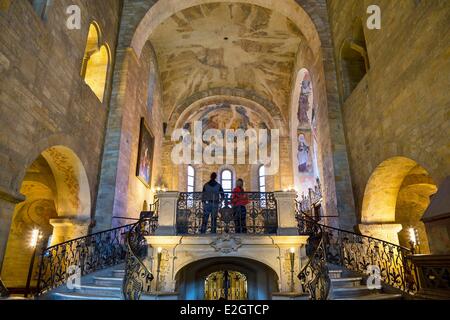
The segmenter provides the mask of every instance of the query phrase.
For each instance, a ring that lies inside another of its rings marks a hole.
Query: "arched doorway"
[[[422,216],[430,203],[430,197],[437,192],[437,186],[427,171],[415,161],[404,157],[393,157],[381,163],[372,174],[367,184],[363,201],[360,230],[364,234],[378,238],[410,248],[411,234],[414,232],[420,253],[429,253],[428,242],[424,225],[421,221]]]
[[[212,273],[206,277],[205,284],[205,300],[247,300],[247,292],[248,290],[247,277],[243,274],[239,272],[230,270],[225,270],[223,271],[217,271]]]
[[[80,160],[72,150],[63,146],[54,146],[43,151],[32,163],[27,169],[21,185],[20,191],[25,197],[25,201],[16,205],[10,229],[6,251],[1,270],[1,277],[8,288],[20,293],[25,287],[31,262],[35,247],[30,246],[30,241],[34,232],[39,231],[39,238],[37,242],[37,253],[43,248],[87,234],[90,222],[91,206],[90,189],[85,170]],[[31,286],[36,283],[38,258],[36,258]]]
[[[189,300],[217,300],[221,299],[236,300],[264,300],[271,299],[273,293],[278,291],[278,277],[275,271],[263,263],[253,260],[245,258],[218,257],[195,261],[182,268],[176,275],[176,284],[180,299]]]

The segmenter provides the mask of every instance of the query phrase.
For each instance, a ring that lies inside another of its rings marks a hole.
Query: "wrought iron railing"
[[[331,227],[320,224],[311,217],[311,212],[306,212],[302,210],[302,206],[297,203],[297,217],[300,234],[306,234],[310,235],[312,243],[318,243],[317,248],[323,247],[325,251],[325,258],[319,254],[319,259],[325,260],[328,263],[340,266],[360,274],[367,274],[374,271],[383,283],[391,287],[396,288],[407,294],[413,294],[417,292],[418,288],[416,269],[411,260],[407,258],[412,253],[409,249],[378,239]],[[318,275],[322,267],[321,263],[315,266],[314,262],[311,262],[311,269],[317,269],[315,274]],[[310,256],[310,260],[317,260],[317,254]],[[315,280],[309,279],[309,283],[314,283]]]
[[[127,253],[125,269],[125,275],[122,289],[122,293],[125,300],[140,300],[142,293],[150,293],[151,289],[151,282],[154,278],[152,273],[146,265],[144,260],[147,256],[147,252],[148,246],[146,242],[145,236],[153,234],[157,227],[157,216],[153,215],[148,215],[150,216],[143,217],[132,229],[129,233],[127,239]]]
[[[131,231],[135,231],[137,226],[142,222],[139,222],[96,233],[65,242],[48,248],[43,251],[40,259],[39,274],[36,294],[41,295],[53,289],[66,284],[71,276],[76,273],[82,276],[90,274],[97,271],[115,266],[125,262],[127,254],[127,236]],[[157,213],[158,203],[151,206],[154,213],[153,224],[157,223]]]
[[[82,276],[110,267],[117,265],[124,262],[126,254],[125,243],[127,233],[133,228],[134,224],[131,224],[108,230],[65,242],[45,249],[40,260],[39,275],[37,289],[37,294],[39,295],[58,287],[67,283],[69,277],[76,273]]]
[[[273,193],[250,192],[235,193],[210,194],[199,192],[192,193],[180,193],[177,203],[177,218],[176,222],[177,234],[182,235],[187,235],[225,233],[270,234],[276,234],[278,225],[277,212],[277,203]]]
[[[330,290],[330,280],[328,272],[327,262],[326,245],[323,227],[307,215],[302,215],[297,217],[299,232],[300,235],[309,235],[308,242],[306,249],[306,253],[309,259],[299,273],[298,277],[304,290],[308,292],[311,300],[327,300]],[[297,203],[297,208],[299,208],[300,203]]]

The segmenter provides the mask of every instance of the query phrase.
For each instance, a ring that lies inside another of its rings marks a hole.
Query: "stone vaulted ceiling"
[[[157,27],[150,38],[156,52],[161,76],[166,118],[176,106],[195,93],[215,88],[235,88],[244,89],[269,100],[286,112],[290,96],[291,80],[295,57],[302,37],[300,30],[288,19],[280,14],[258,6],[238,3],[215,3],[193,7],[177,13]]]

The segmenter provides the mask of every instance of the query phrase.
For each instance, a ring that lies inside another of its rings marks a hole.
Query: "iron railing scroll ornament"
[[[265,192],[226,193],[218,194],[208,194],[201,192],[194,192],[192,193],[180,193],[177,203],[177,214],[176,227],[178,235],[196,235],[204,233],[207,234],[239,233],[254,234],[276,234],[278,226],[277,211],[277,202],[273,193]],[[245,211],[237,206],[239,203],[244,204]],[[205,213],[210,212],[207,221]],[[233,200],[237,198],[241,201]]]
[[[327,300],[329,295],[331,283],[328,271],[327,262],[325,235],[322,226],[317,223],[314,219],[305,214],[297,217],[299,232],[300,235],[309,235],[308,242],[306,249],[306,252],[309,259],[305,265],[301,270],[298,277],[304,290],[308,292],[311,300]],[[296,203],[297,207],[297,212],[299,212],[300,203]]]
[[[127,252],[125,270],[125,275],[122,290],[123,298],[126,300],[140,300],[142,294],[149,293],[151,292],[151,283],[154,278],[152,273],[146,265],[144,261],[147,256],[148,245],[144,236],[148,236],[154,233],[158,225],[158,220],[157,209],[159,205],[155,203],[155,211],[151,211],[146,215],[142,216],[140,220],[132,229],[129,233],[127,239]]]
[[[130,231],[136,232],[137,226],[142,224],[142,219],[136,223],[122,226],[109,230],[92,234],[87,236],[68,241],[48,248],[44,250],[40,258],[39,274],[36,295],[41,295],[60,286],[68,284],[69,279],[75,275],[80,276],[84,276],[97,271],[113,267],[121,264],[126,261],[128,245],[127,241]],[[156,212],[151,220],[152,227],[157,224],[157,209],[158,205],[156,202],[151,209]]]
[[[309,241],[316,251],[309,250],[309,262],[304,268],[309,268],[308,273],[301,272],[299,276],[304,282],[308,290],[320,290],[322,283],[315,279],[324,269],[322,264],[314,261],[319,261],[342,267],[363,275],[376,274],[380,281],[386,285],[395,288],[408,295],[414,295],[418,290],[418,280],[415,266],[409,258],[412,254],[411,250],[382,240],[324,225],[319,223],[317,219],[313,219],[313,210],[305,211],[305,204],[297,203],[297,217],[299,233],[311,236]],[[317,299],[317,295],[310,291],[311,297]],[[313,208],[316,204],[310,203],[308,207]],[[319,288],[314,287],[319,284]],[[315,248],[314,243],[318,244]]]
[[[36,294],[41,295],[51,290],[68,283],[69,278],[74,276],[75,274],[84,276],[100,270],[112,267],[125,262],[126,252],[125,242],[127,233],[133,228],[134,224],[119,227],[72,240],[50,247],[44,250],[40,258],[40,263],[37,290]]]

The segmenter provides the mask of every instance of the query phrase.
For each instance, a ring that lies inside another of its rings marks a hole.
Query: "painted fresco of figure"
[[[298,170],[300,173],[304,173],[308,172],[308,165],[309,159],[310,147],[307,145],[305,137],[302,133],[299,137],[298,140],[298,151],[297,155],[298,165]]]
[[[310,119],[308,114],[310,111],[310,96],[312,92],[311,83],[309,80],[304,80],[303,82],[302,80],[301,92],[299,102],[298,118],[300,126],[301,125],[307,125],[310,123]]]

